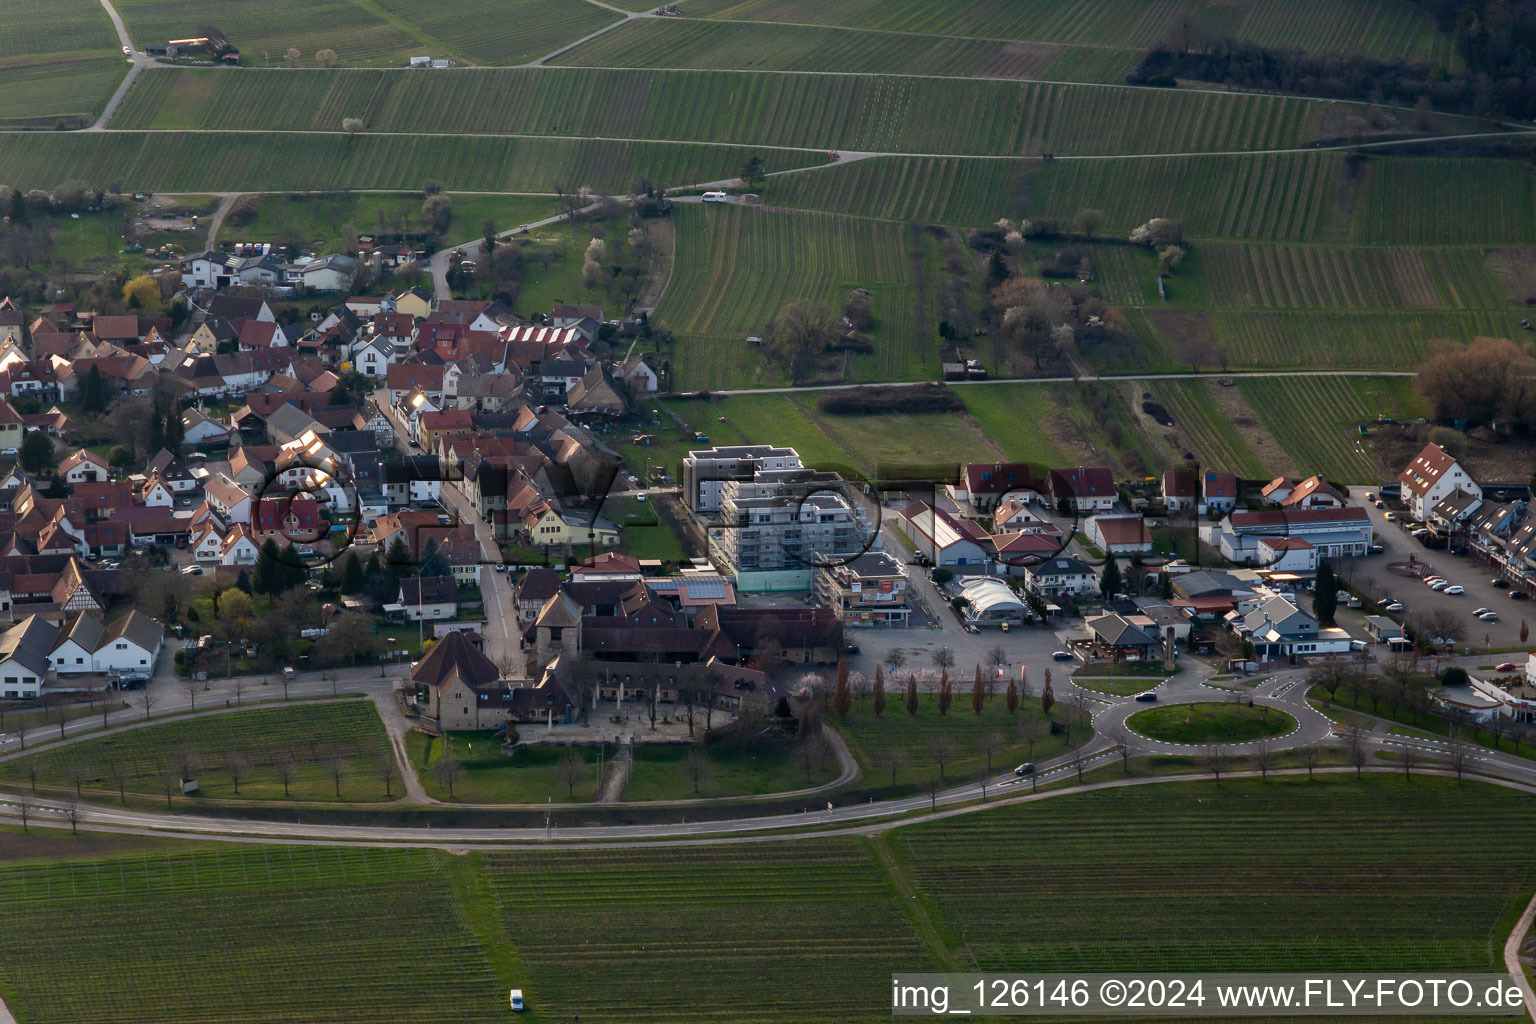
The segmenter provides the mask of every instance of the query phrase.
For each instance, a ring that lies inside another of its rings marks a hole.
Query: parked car
[[[1442,580],[1437,580],[1436,582],[1429,584],[1429,588],[1434,591],[1439,592],[1446,591],[1451,585],[1448,581]]]
[[[1517,666],[1511,662],[1505,662],[1495,666],[1495,671],[1504,672],[1511,672],[1517,670]]]
[[[1478,617],[1483,623],[1497,623],[1499,619],[1498,613],[1490,611]]]
[[[1529,595],[1523,591],[1515,590],[1511,590],[1508,595],[1511,599],[1520,601],[1529,600]]]
[[[1069,661],[1073,659],[1073,655],[1069,652],[1064,650],[1058,650],[1053,652],[1052,656],[1055,661]]]
[[[1384,518],[1387,521],[1395,521],[1397,518],[1396,512],[1389,511],[1385,513]]]
[[[1425,577],[1420,581],[1426,585],[1433,585],[1434,583],[1444,581],[1443,577],[1436,576],[1432,575],[1432,576]]]
[[[1152,691],[1145,691],[1136,695],[1134,699],[1139,702],[1158,702],[1158,695]]]
[[[1441,592],[1449,596],[1460,596],[1466,592],[1462,586],[1455,585],[1451,585],[1444,588]]]
[[[1485,614],[1489,613],[1491,609],[1484,607],[1479,607],[1472,612],[1473,617],[1480,617]]]
[[[1372,555],[1381,554],[1385,552],[1384,546],[1377,544],[1373,544],[1368,549],[1368,555]]]
[[[1379,500],[1375,500],[1373,503],[1375,507],[1379,509],[1384,507],[1384,503]]]
[[[202,575],[204,571],[200,565],[193,564],[184,567],[180,570],[181,574],[190,576],[197,575]]]
[[[1507,589],[1510,585],[1508,581],[1501,578],[1493,578],[1490,582],[1493,587],[1497,589]]]
[[[1366,493],[1366,500],[1374,502],[1378,501],[1378,497],[1377,492],[1371,491]]]
[[[1392,613],[1399,613],[1404,611],[1404,606],[1399,602],[1394,601],[1383,606],[1383,610]]]

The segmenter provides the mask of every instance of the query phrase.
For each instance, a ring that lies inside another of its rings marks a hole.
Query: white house
[[[1234,632],[1252,642],[1257,660],[1264,662],[1289,657],[1350,652],[1351,637],[1338,627],[1320,628],[1316,619],[1284,597],[1273,597],[1233,622]]]
[[[0,697],[7,699],[34,699],[39,696],[50,666],[49,653],[53,647],[58,628],[36,615],[29,615],[0,634]]]
[[[1482,489],[1450,454],[1438,445],[1432,443],[1426,445],[1399,475],[1404,500],[1412,516],[1421,521],[1426,519],[1430,510],[1453,491],[1459,489],[1475,497],[1482,497]]]
[[[1265,538],[1304,538],[1317,549],[1318,558],[1340,558],[1366,555],[1374,539],[1374,530],[1365,510],[1355,505],[1339,508],[1294,508],[1232,511],[1221,523],[1202,525],[1201,539],[1219,549],[1225,559],[1240,564],[1258,564],[1260,560],[1259,545]]]
[[[216,562],[220,560],[224,535],[210,522],[197,537],[192,546],[193,556],[197,562]]]
[[[1275,571],[1308,574],[1315,573],[1318,562],[1317,548],[1303,537],[1271,537],[1262,539],[1258,542],[1257,559],[1259,565]]]
[[[105,482],[111,479],[111,469],[106,459],[85,449],[80,449],[68,456],[59,464],[58,469],[65,482],[71,484]]]
[[[78,613],[57,630],[53,648],[49,655],[51,666],[59,675],[94,673],[151,674],[163,644],[164,629],[159,623],[135,610],[108,624],[89,613]]]
[[[331,255],[303,263],[297,266],[299,281],[303,287],[319,292],[337,292],[349,289],[357,273],[358,263],[351,257],[340,255]]]
[[[221,442],[229,439],[229,428],[210,418],[197,408],[189,408],[182,415],[185,442],[190,445],[198,445],[211,442]]]
[[[401,587],[396,606],[385,606],[386,611],[396,611],[402,614],[409,620],[453,619],[457,614],[456,585],[452,576],[436,577],[409,577],[401,581]]]
[[[983,565],[991,559],[987,551],[988,534],[977,524],[969,520],[958,519],[919,500],[900,510],[896,521],[914,541],[918,550],[928,555],[936,566]]]
[[[1152,548],[1151,535],[1144,519],[1138,515],[1095,515],[1086,520],[1084,534],[1089,542],[1107,554],[1121,556],[1150,552]]]
[[[381,377],[386,375],[389,367],[394,361],[395,348],[388,338],[381,336],[376,336],[355,348],[353,356],[353,368],[366,376]]]
[[[246,489],[223,473],[219,473],[209,478],[204,485],[205,496],[210,507],[218,513],[227,523],[251,522],[252,502],[251,496]]]
[[[1097,575],[1092,568],[1073,557],[1056,557],[1028,567],[1025,571],[1025,584],[1032,591],[1044,598],[1071,597],[1094,595],[1100,589]]]
[[[248,525],[244,523],[237,523],[221,540],[218,559],[222,565],[242,567],[255,565],[259,552],[259,547],[254,540]]]
[[[621,363],[615,376],[629,383],[637,392],[656,392],[659,387],[659,374],[649,364],[643,356],[636,355]]]
[[[173,508],[175,503],[174,494],[165,481],[157,475],[151,475],[145,482],[140,496],[143,505]]]

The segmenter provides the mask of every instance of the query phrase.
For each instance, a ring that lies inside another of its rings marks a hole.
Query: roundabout
[[[1198,702],[1166,705],[1135,712],[1125,719],[1125,726],[1143,737],[1162,743],[1192,746],[1208,744],[1238,744],[1262,740],[1272,740],[1287,736],[1300,728],[1297,719],[1289,713],[1267,705],[1230,702]]]

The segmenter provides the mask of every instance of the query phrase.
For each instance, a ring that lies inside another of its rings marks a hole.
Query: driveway
[[[1407,534],[1398,521],[1385,521],[1385,509],[1377,509],[1364,499],[1369,487],[1351,487],[1351,498],[1367,510],[1385,554],[1341,561],[1336,569],[1374,598],[1388,594],[1405,605],[1405,614],[1411,617],[1439,610],[1451,610],[1465,620],[1465,644],[1483,647],[1485,634],[1492,648],[1508,648],[1520,646],[1519,630],[1522,619],[1536,619],[1536,601],[1523,602],[1510,599],[1511,590],[1492,587],[1494,568],[1478,561],[1473,555],[1453,555],[1445,550],[1427,549]],[[1411,558],[1428,565],[1433,573],[1465,588],[1465,595],[1449,596],[1432,591],[1412,579],[1389,572],[1388,564],[1407,562]],[[1500,622],[1488,625],[1472,618],[1472,610],[1485,606],[1499,613]]]

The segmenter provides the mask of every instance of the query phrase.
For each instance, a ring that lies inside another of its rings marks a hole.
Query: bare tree
[[[290,797],[290,786],[297,772],[297,763],[293,757],[285,753],[278,756],[274,761],[272,766],[274,772],[283,786],[285,799]]]
[[[941,734],[933,737],[925,746],[925,755],[938,766],[940,779],[945,779],[946,765],[957,756],[957,750],[954,741],[946,735]]]
[[[234,795],[239,796],[240,779],[249,773],[251,765],[250,759],[241,751],[237,749],[231,749],[223,758],[223,769],[230,777],[233,785]]]
[[[1123,775],[1130,775],[1129,762],[1135,751],[1135,742],[1132,738],[1133,734],[1122,724],[1118,724],[1109,732],[1109,737],[1118,747],[1122,762]]]
[[[807,785],[811,784],[813,771],[824,762],[828,749],[826,740],[818,733],[807,736],[796,748],[796,755],[805,771]]]
[[[1469,767],[1470,755],[1469,747],[1465,740],[1457,736],[1453,736],[1449,743],[1450,762],[1458,780],[1462,780],[1464,772]]]
[[[329,759],[327,763],[328,772],[333,779],[334,793],[339,800],[341,794],[341,782],[347,768],[347,760],[341,756],[334,756]]]
[[[102,727],[104,731],[109,725],[108,717],[114,703],[107,691],[99,691],[91,695],[91,701],[93,708],[99,707],[102,715]]]
[[[1033,758],[1033,749],[1038,740],[1042,738],[1047,728],[1044,721],[1027,714],[1018,719],[1015,729],[1019,738],[1026,746],[1027,755]]]
[[[1002,735],[995,731],[989,731],[981,736],[977,742],[977,749],[986,757],[986,770],[990,775],[993,765],[993,758],[995,754],[1004,748],[1004,741]]]
[[[156,703],[156,700],[152,693],[149,683],[146,683],[144,689],[140,691],[139,700],[140,705],[143,709],[146,721],[150,718],[151,712]]]
[[[987,795],[987,789],[991,774],[990,770],[986,770],[977,773],[978,783],[981,789],[982,799],[986,803]]]
[[[574,786],[582,780],[585,776],[587,768],[586,759],[578,752],[573,750],[566,752],[555,764],[556,781],[567,786],[568,797],[574,798]]]
[[[941,778],[937,776],[929,776],[924,783],[924,789],[930,797],[930,803],[931,809],[936,810],[936,796],[942,787],[943,782]]]
[[[1357,726],[1350,726],[1345,732],[1345,741],[1351,762],[1357,769],[1357,778],[1361,777],[1364,767],[1369,759],[1369,750],[1366,740],[1366,731]]]
[[[28,733],[29,729],[25,718],[18,717],[15,722],[12,728],[12,732],[17,738],[20,749],[25,749],[25,739]]]
[[[175,767],[166,769],[162,773],[162,785],[168,811],[172,807],[172,797],[181,790],[180,773]]]
[[[1313,744],[1300,748],[1299,754],[1303,764],[1307,769],[1309,782],[1313,779],[1314,770],[1321,760],[1321,749]]]
[[[83,816],[82,812],[76,803],[70,802],[63,810],[64,815],[71,825],[71,830],[72,834],[78,834],[78,825]]]
[[[64,773],[67,781],[72,785],[75,791],[77,800],[81,798],[82,784],[92,776],[92,772],[83,764],[79,762],[71,762],[66,768]]]
[[[49,709],[55,718],[59,731],[60,739],[65,738],[65,729],[68,719],[68,708],[61,695],[51,700]]]
[[[1222,745],[1218,743],[1208,743],[1201,750],[1201,763],[1219,785],[1221,773],[1226,767],[1227,755]]]
[[[996,645],[989,649],[986,656],[989,665],[995,669],[1000,666],[1008,664],[1007,654],[1001,645]]]
[[[33,812],[33,805],[29,795],[22,793],[16,799],[16,805],[23,828],[24,833],[29,831],[29,821]]]
[[[895,787],[898,774],[910,765],[910,759],[905,747],[893,746],[884,751],[884,759],[889,769],[891,777],[891,787]]]
[[[936,669],[945,670],[955,665],[955,655],[948,647],[941,646],[930,654],[930,660]]]
[[[241,705],[243,693],[247,685],[245,678],[240,676],[235,676],[231,681],[231,689],[235,697],[237,707]]]
[[[37,789],[37,781],[40,770],[40,766],[37,758],[27,758],[22,769],[28,776],[31,790],[34,794]]]
[[[386,799],[392,799],[392,783],[399,773],[399,768],[393,755],[385,755],[379,759],[375,765],[374,772],[376,778],[386,785]]]
[[[694,795],[699,793],[701,780],[707,776],[710,767],[710,763],[703,750],[696,746],[691,745],[685,753],[682,763],[682,767],[685,775],[692,783]]]
[[[1267,772],[1275,765],[1276,753],[1270,740],[1266,738],[1261,738],[1254,743],[1253,754],[1254,762],[1261,772],[1261,780],[1267,781]]]
[[[1401,749],[1401,762],[1406,776],[1411,776],[1411,770],[1419,761],[1419,752],[1417,748],[1410,744],[1404,744]]]
[[[126,804],[125,788],[130,776],[128,770],[119,762],[113,762],[108,766],[107,775],[119,793],[121,803]]]
[[[462,762],[452,756],[446,756],[438,761],[432,768],[433,777],[448,790],[450,800],[455,798],[454,787],[463,769]]]
[[[195,702],[195,696],[200,684],[196,679],[195,674],[187,678],[182,684],[187,693],[189,700],[190,710],[195,712],[196,707]],[[148,688],[146,683],[146,693]]]

